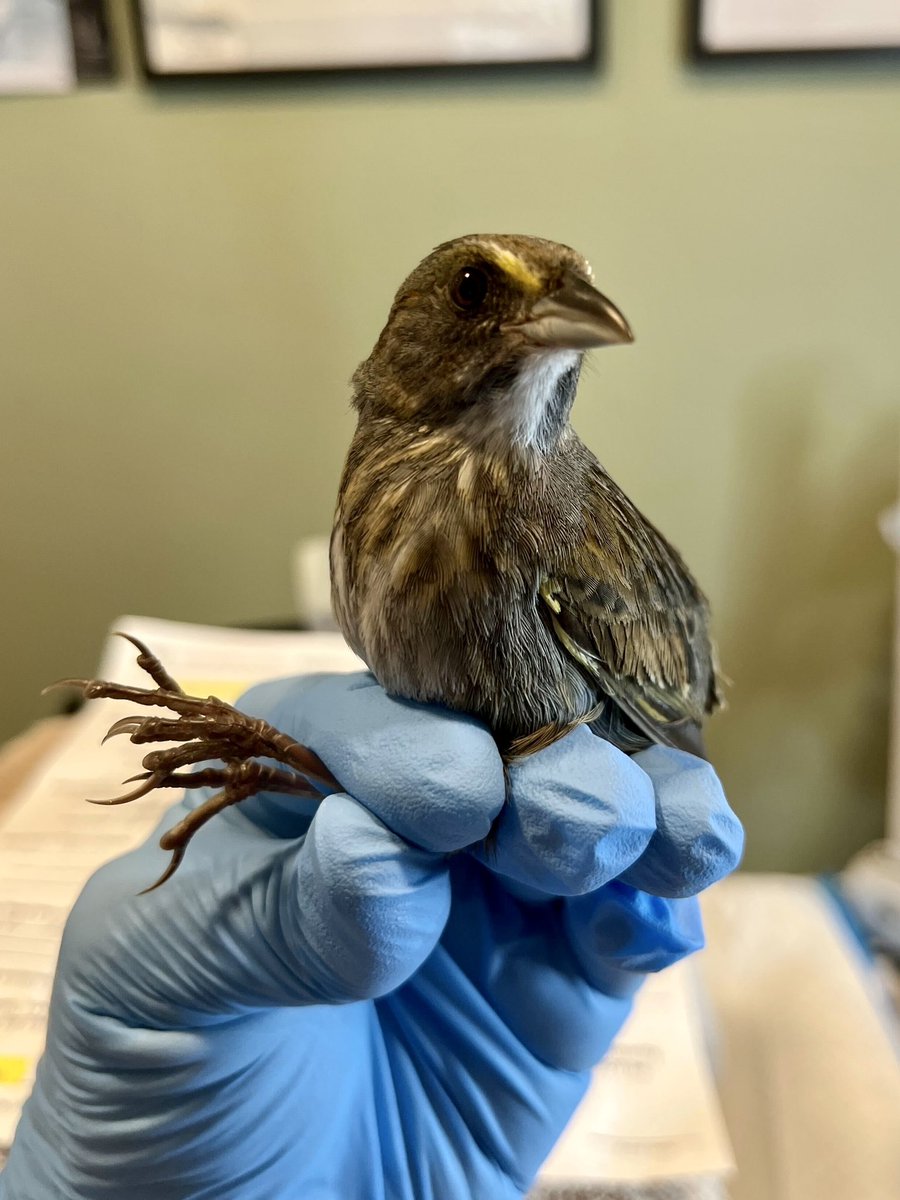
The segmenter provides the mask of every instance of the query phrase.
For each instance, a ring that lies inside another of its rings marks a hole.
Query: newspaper
[[[137,772],[142,751],[119,737],[100,747],[103,733],[126,709],[115,701],[92,701],[75,716],[62,745],[23,788],[0,823],[0,1155],[9,1144],[42,1049],[53,973],[65,917],[88,876],[105,861],[132,848],[149,834],[173,798],[171,793],[150,794],[138,803],[98,811],[84,803],[86,797],[114,796],[122,779]],[[722,1195],[713,1189],[732,1167],[730,1148],[710,1077],[690,964],[683,964],[649,980],[611,1054],[596,1073],[591,1090],[543,1172],[541,1196],[676,1195],[670,1189],[690,1182],[690,1197]],[[251,684],[265,678],[323,671],[352,671],[362,667],[338,634],[243,631],[194,626],[146,618],[123,617],[112,626],[146,641],[187,691],[234,701]],[[135,663],[134,648],[121,638],[109,637],[97,674],[124,683],[147,683]]]

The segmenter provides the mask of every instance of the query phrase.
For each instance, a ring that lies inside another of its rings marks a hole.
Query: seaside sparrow
[[[585,350],[633,341],[629,325],[614,304],[595,289],[587,260],[567,246],[519,235],[469,235],[440,245],[400,286],[377,344],[353,376],[353,401],[359,420],[342,476],[331,543],[332,595],[337,624],[389,694],[461,710],[486,722],[507,761],[537,751],[582,723],[629,754],[656,742],[703,755],[702,720],[721,703],[706,600],[680,556],[619,488],[573,430],[569,420]],[[147,754],[137,789],[111,802],[130,801],[158,786],[217,786],[223,789],[164,835],[161,844],[174,855],[160,883],[176,868],[193,833],[217,811],[263,789],[314,795],[341,786],[318,757],[286,735],[218,700],[185,696],[152,653],[136,642],[155,689],[125,687],[103,681],[69,680],[89,697],[108,696],[170,707],[178,719],[126,717],[111,728],[140,742],[179,740],[183,745]],[[177,769],[216,757],[226,765],[184,774]]]

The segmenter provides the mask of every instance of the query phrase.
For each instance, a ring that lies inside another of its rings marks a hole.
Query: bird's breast
[[[591,701],[578,681],[570,683],[571,670],[546,626],[539,592],[545,568],[547,532],[529,509],[527,490],[504,463],[462,452],[450,443],[422,471],[420,463],[373,461],[359,465],[343,486],[332,541],[332,576],[335,613],[345,635],[387,690],[414,699],[439,702],[482,717],[494,728],[523,725],[533,729],[545,714],[560,711],[559,687],[575,689],[570,702],[578,712]],[[519,710],[514,721],[503,709],[512,696]]]

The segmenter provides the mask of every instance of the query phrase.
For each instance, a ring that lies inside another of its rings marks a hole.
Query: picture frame
[[[112,45],[107,8],[107,0],[68,0],[69,17],[72,39],[76,77],[79,84],[107,82],[116,77],[116,63]]]
[[[687,47],[689,58],[696,63],[709,64],[737,61],[799,62],[806,61],[900,61],[900,8],[895,0],[856,0],[851,5],[842,0],[781,0],[777,3],[761,3],[757,0],[689,0],[687,22]]]
[[[0,6],[0,95],[34,94],[43,95],[64,94],[81,85],[108,81],[115,77],[115,64],[109,29],[106,0],[6,0]]]
[[[223,0],[217,17],[215,0],[136,0],[135,10],[139,58],[145,76],[152,81],[248,79],[407,72],[450,72],[555,66],[593,68],[597,62],[600,37],[600,0],[524,0],[516,6],[500,0],[473,0],[461,14],[460,6],[436,0],[421,0],[414,6],[402,0],[370,0],[361,19],[359,4],[341,0],[296,1],[297,17],[286,16],[292,0]]]

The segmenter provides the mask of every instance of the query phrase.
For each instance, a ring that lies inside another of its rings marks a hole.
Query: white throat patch
[[[520,445],[534,446],[538,439],[547,409],[554,396],[558,382],[563,375],[574,367],[580,354],[573,350],[553,350],[531,356],[525,363],[512,388],[503,418],[510,440]]]

